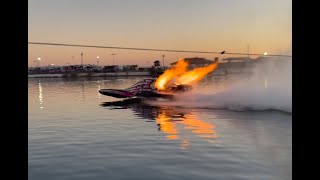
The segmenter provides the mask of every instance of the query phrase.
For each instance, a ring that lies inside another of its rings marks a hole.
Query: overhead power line
[[[41,45],[60,46],[66,46],[79,47],[98,48],[115,49],[132,50],[151,51],[171,52],[176,52],[183,53],[181,52],[188,53],[197,53],[216,54],[223,54],[242,55],[264,55],[262,54],[253,54],[243,53],[229,52],[223,51],[219,52],[207,51],[198,51],[180,50],[161,49],[137,48],[127,47],[102,46],[94,45],[86,45],[68,44],[56,43],[38,42],[28,42],[28,44]],[[290,55],[279,55],[269,54],[263,56],[268,56],[287,57],[293,57]]]

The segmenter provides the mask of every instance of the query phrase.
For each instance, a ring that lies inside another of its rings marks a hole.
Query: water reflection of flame
[[[211,143],[216,143],[215,139],[219,137],[215,130],[216,126],[214,124],[200,120],[196,113],[189,109],[180,109],[173,107],[163,107],[151,106],[143,103],[138,99],[130,99],[128,100],[112,102],[107,102],[100,104],[103,106],[120,106],[127,109],[128,108],[134,111],[134,114],[144,119],[155,120],[157,123],[160,131],[166,135],[166,139],[171,140],[180,141],[180,149],[186,149],[190,146],[192,139],[188,138],[188,133],[192,132],[191,133],[204,140]]]
[[[160,127],[160,130],[166,133],[167,134],[167,138],[170,139],[178,139],[178,135],[177,134],[178,130],[176,128],[174,123],[170,121],[170,118],[166,115],[165,111],[164,113],[159,114],[156,119],[157,122]]]
[[[208,140],[208,142],[216,142],[209,139],[214,139],[219,137],[216,132],[215,129],[215,125],[212,124],[201,120],[194,114],[190,113],[184,113],[173,110],[167,109],[161,109],[156,117],[156,120],[160,128],[158,129],[168,135],[165,137],[169,140],[180,140],[181,142],[180,146],[182,149],[186,149],[189,145],[190,144],[190,140],[186,139],[181,139],[180,137],[181,135],[179,127],[182,125],[184,130],[188,130],[199,137]]]
[[[199,120],[196,116],[196,115],[187,114],[183,117],[185,117],[185,120],[180,122],[182,123],[180,124],[184,124],[186,129],[189,129],[194,133],[198,135],[203,138],[217,138],[218,136],[214,130],[215,128],[215,126],[209,123]]]
[[[187,148],[189,145],[189,140],[184,139],[182,140],[181,141],[180,148],[183,149],[187,149]]]

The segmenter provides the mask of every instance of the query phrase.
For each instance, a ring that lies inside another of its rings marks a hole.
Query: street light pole
[[[163,63],[163,69],[165,69],[164,60],[165,55],[163,54],[162,53]]]
[[[83,52],[81,52],[81,62],[83,68]]]
[[[248,56],[247,54],[249,60],[250,58],[250,47],[248,43],[247,46],[247,52]]]
[[[37,63],[38,67],[40,67],[40,63],[41,59],[39,56],[37,59]]]
[[[111,54],[113,58],[113,67],[114,65],[114,55],[117,55],[113,53]]]
[[[97,66],[99,66],[99,56],[97,56]]]

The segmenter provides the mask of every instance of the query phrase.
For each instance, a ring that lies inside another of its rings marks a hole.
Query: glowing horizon
[[[91,45],[133,47],[145,48],[208,51],[221,51],[245,53],[249,52],[261,54],[265,52],[269,54],[286,54],[291,51],[292,35],[292,2],[288,0],[279,2],[275,0],[263,1],[246,0],[239,2],[201,0],[197,1],[193,0],[149,1],[140,0],[130,1],[120,1],[110,0],[106,2],[90,1],[83,0],[79,1],[72,0],[66,1],[29,0],[29,41],[40,42],[63,43]],[[180,58],[201,57],[213,60],[215,57],[224,58],[232,55],[199,54],[195,53],[179,53],[157,52],[89,48],[28,45],[28,66],[35,66],[34,60],[41,56],[41,65],[53,64],[60,65],[82,63],[80,54],[82,51],[84,64],[97,64],[97,55],[101,65],[111,65],[114,57],[116,64],[136,64],[142,66],[151,66],[155,60],[160,60],[162,66],[162,54],[165,54],[165,65],[176,61]],[[112,57],[112,53],[117,54]]]

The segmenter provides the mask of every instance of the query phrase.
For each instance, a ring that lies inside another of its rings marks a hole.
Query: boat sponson
[[[135,95],[132,93],[124,90],[112,89],[100,89],[99,92],[100,93],[104,95],[110,96],[118,98],[125,98],[132,97]]]

